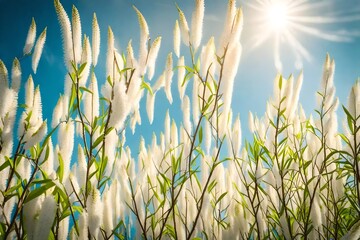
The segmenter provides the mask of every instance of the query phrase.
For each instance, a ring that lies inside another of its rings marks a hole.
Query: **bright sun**
[[[287,24],[288,19],[288,12],[285,4],[281,3],[275,3],[269,8],[268,15],[267,13],[268,20],[272,28],[277,31],[285,29]]]
[[[359,21],[360,17],[360,12],[336,14],[336,12],[324,12],[324,9],[334,9],[334,0],[319,1],[303,0],[245,0],[245,4],[257,12],[253,15],[255,19],[254,29],[256,32],[253,39],[251,39],[251,44],[254,49],[269,40],[273,40],[274,60],[275,67],[280,72],[282,68],[282,64],[280,51],[281,47],[288,46],[292,51],[292,53],[295,57],[295,64],[296,68],[302,68],[302,59],[311,60],[311,55],[309,50],[302,44],[303,35],[311,36],[329,41],[340,42],[351,41],[355,34],[350,31],[341,31],[338,29],[332,29],[331,26],[335,26],[342,22],[352,22]],[[327,25],[326,29],[321,27]]]

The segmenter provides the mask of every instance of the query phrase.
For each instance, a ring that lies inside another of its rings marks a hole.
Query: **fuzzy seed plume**
[[[74,59],[76,63],[80,63],[82,50],[82,42],[81,44],[82,37],[82,33],[81,24],[80,15],[76,7],[73,4],[72,11],[72,36],[74,51]]]
[[[30,136],[29,137],[25,136],[24,139],[27,138],[28,138],[27,141],[24,146],[24,150],[26,150],[35,145],[41,142],[47,133],[47,120],[46,120],[44,121],[43,121],[39,128]],[[29,132],[28,130],[27,135]]]
[[[12,89],[5,89],[2,91],[2,95],[0,95],[0,118],[5,118],[6,114],[7,114],[15,110],[16,112],[16,107],[18,96],[17,92],[16,92]],[[0,124],[0,128],[3,129],[2,124]],[[1,137],[1,133],[0,135]]]
[[[191,35],[191,42],[194,48],[197,49],[199,46],[201,42],[202,34],[203,23],[204,15],[204,8],[205,10],[204,4],[204,0],[195,0],[195,9],[192,16]]]
[[[47,28],[45,28],[39,37],[35,45],[34,52],[32,56],[32,68],[34,73],[36,74],[37,69],[40,59],[40,58],[42,54],[44,45],[46,40],[46,36]]]
[[[178,88],[180,99],[184,99],[183,98],[185,94],[186,89],[188,82],[189,81],[184,82],[185,74],[185,63],[184,56],[181,56],[178,61],[177,67],[178,73]]]
[[[89,86],[88,89],[90,92],[85,92],[84,95],[84,114],[87,120],[91,123],[93,123],[92,122],[96,116],[99,116],[99,96],[97,79],[94,72],[92,72],[91,75],[91,81]]]
[[[154,108],[156,92],[152,94],[149,92],[147,92],[146,101],[146,109],[148,117],[150,124],[152,124],[154,116]]]
[[[84,38],[84,43],[82,49],[81,64],[86,64],[82,72],[81,73],[79,81],[80,86],[85,86],[87,82],[88,77],[89,77],[92,59],[91,52],[91,48],[89,39],[86,35]]]
[[[24,204],[23,209],[23,215],[24,227],[26,231],[27,235],[27,239],[32,240],[36,238],[35,233],[36,227],[38,223],[38,219],[35,217],[39,214],[41,207],[42,201],[42,197],[38,197]]]
[[[31,107],[33,106],[34,92],[34,84],[33,79],[31,75],[29,75],[26,85],[25,90],[25,103],[27,107]]]
[[[352,87],[349,94],[348,101],[348,108],[347,108],[349,112],[355,120],[360,113],[360,81],[357,81]]]
[[[299,99],[300,93],[302,87],[303,79],[303,72],[302,70],[297,78],[297,79],[294,90],[293,95],[291,101],[291,105],[289,117],[293,117],[294,114],[297,107],[299,103]]]
[[[128,43],[127,47],[126,51],[127,49],[126,63],[126,67],[131,68],[132,68],[136,69],[137,65],[138,65],[136,60],[134,56],[134,51],[132,45],[132,40],[130,39]]]
[[[165,75],[164,73],[160,75],[158,79],[155,83],[153,87],[152,88],[153,92],[157,92],[158,91],[165,86]]]
[[[54,150],[52,140],[50,136],[47,143],[47,146],[44,148],[46,149],[41,156],[42,158],[41,163],[42,161],[42,166],[41,164],[43,171],[44,171],[49,175],[53,174],[54,172]],[[47,159],[45,159],[45,157],[47,154]]]
[[[40,91],[40,87],[38,86],[37,86],[34,92],[33,102],[32,107],[32,113],[30,121],[31,125],[33,125],[33,126],[40,121],[42,121],[42,103]]]
[[[173,38],[174,52],[178,58],[179,56],[180,58],[180,48],[181,38],[179,24],[178,20],[176,20],[174,27],[173,34]]]
[[[230,37],[233,24],[234,18],[236,14],[236,0],[228,0],[227,13],[223,31],[220,42],[217,55],[221,57],[222,56],[223,56],[225,49],[227,46],[230,40]]]
[[[86,211],[84,211],[80,214],[79,219],[78,225],[79,227],[79,234],[78,239],[88,239],[88,215]]]
[[[114,42],[114,35],[112,30],[110,26],[108,28],[108,32],[107,37],[108,35],[107,48],[106,67],[106,77],[110,76],[111,78],[113,77],[114,65],[114,55],[115,51]]]
[[[92,62],[95,67],[97,64],[99,54],[100,50],[100,30],[97,19],[95,12],[93,15],[92,28]]]
[[[103,209],[102,200],[101,202],[100,196],[100,192],[95,188],[94,187],[91,191],[90,195],[87,200],[88,218],[88,225],[90,232],[90,233],[93,238],[97,238],[100,227],[102,223]]]
[[[144,17],[140,11],[133,5],[133,9],[135,10],[138,17],[138,19],[140,27],[140,37],[139,56],[139,63],[140,71],[139,69],[140,75],[144,75],[144,73],[146,69],[146,62],[148,55],[148,49],[149,31],[148,26],[146,21]]]
[[[70,166],[71,158],[74,146],[74,135],[75,131],[73,119],[69,119],[68,122],[64,122],[59,125],[58,134],[58,143],[60,148],[59,149],[61,155],[64,163],[64,179],[66,179],[69,174],[70,170]]]
[[[170,104],[172,104],[173,98],[172,99],[171,86],[173,74],[173,69],[172,71],[173,65],[172,53],[170,52],[167,57],[165,72],[165,92],[168,100]]]
[[[215,71],[216,55],[214,37],[211,37],[205,47],[204,46],[201,52],[201,61],[200,72],[202,76],[206,76],[208,71],[210,75],[210,76],[214,76]]]
[[[189,46],[190,40],[189,34],[190,34],[189,26],[183,11],[178,7],[179,19],[180,26],[181,36],[183,43],[187,46]]]
[[[231,35],[229,41],[229,45],[235,44],[240,41],[240,37],[242,32],[243,26],[243,13],[241,8],[237,8],[236,11],[233,24],[231,31]]]
[[[34,45],[36,36],[36,23],[34,18],[32,18],[31,24],[28,31],[27,36],[25,43],[24,49],[23,50],[23,54],[26,55],[30,53]]]
[[[161,44],[161,36],[158,36],[153,42],[149,51],[149,53],[147,61],[148,73],[147,71],[148,79],[151,80],[153,78],[155,70],[155,65],[156,61],[159,51]]]
[[[8,71],[3,61],[1,59],[0,62],[0,94],[2,90],[9,87],[8,84],[9,86],[8,79]]]
[[[56,105],[53,112],[52,119],[52,125],[51,123],[52,128],[56,127],[60,122],[63,114],[63,96],[60,96]]]
[[[15,58],[12,65],[11,82],[11,88],[15,90],[17,92],[19,91],[21,83],[21,74],[22,74],[21,70],[21,66],[19,60],[16,58]]]
[[[47,195],[42,203],[42,206],[39,215],[38,223],[36,227],[35,233],[36,239],[41,240],[47,240],[49,237],[50,231],[54,220],[57,207],[57,203],[52,195]]]
[[[239,156],[241,147],[241,141],[242,137],[241,128],[240,118],[238,115],[235,121],[234,125],[232,129],[232,137],[231,142],[232,140],[233,151],[235,155],[235,156]]]
[[[104,209],[103,218],[103,222],[104,230],[108,236],[110,236],[114,227],[113,217],[116,213],[114,210],[115,206],[111,207],[105,207]],[[111,206],[112,204],[112,198],[110,189],[107,185],[102,195],[103,197],[103,204],[106,206]]]
[[[232,48],[230,48],[225,57],[223,69],[223,74],[224,72],[222,86],[220,86],[224,99],[224,111],[226,115],[230,111],[230,107],[232,98],[234,81],[237,71],[240,60],[242,49],[241,45],[238,41]]]
[[[183,120],[184,128],[189,135],[191,135],[192,131],[191,117],[190,114],[190,100],[188,96],[186,94],[183,99],[182,108],[183,116]]]
[[[284,95],[285,99],[284,104],[285,102],[286,113],[290,113],[289,112],[291,108],[293,108],[297,107],[292,105],[293,92],[294,88],[293,85],[294,85],[293,81],[294,79],[292,73],[289,78],[290,79],[287,79],[284,90]]]
[[[199,88],[200,80],[197,75],[194,75],[193,81],[192,98],[192,111],[193,113],[192,118],[193,122],[197,122],[199,118]]]
[[[79,143],[78,148],[78,153],[77,157],[78,163],[77,174],[76,174],[78,185],[79,183],[80,188],[82,188],[84,187],[86,183],[86,179],[87,165],[85,154],[83,149],[81,145]]]
[[[113,102],[112,100],[113,108],[113,112],[110,117],[109,124],[109,126],[111,126],[119,130],[120,129],[122,128],[127,116],[130,113],[131,107],[128,101],[128,96],[126,93],[126,87],[123,81],[121,82],[116,82],[114,86],[114,93],[115,91]]]
[[[72,59],[73,61],[73,43],[71,25],[69,18],[65,10],[59,0],[54,0],[54,4],[58,19],[61,29],[63,43],[64,57],[65,64],[68,68],[69,71],[72,71],[71,62]]]

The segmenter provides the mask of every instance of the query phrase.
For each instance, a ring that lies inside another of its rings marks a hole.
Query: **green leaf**
[[[26,203],[36,198],[44,193],[46,193],[44,192],[55,185],[52,181],[50,182],[49,182],[40,187],[35,189],[29,193],[29,194],[26,198],[25,203]]]
[[[64,163],[62,157],[60,153],[58,153],[58,155],[59,165],[57,170],[57,174],[60,180],[60,182],[62,182],[64,174]]]
[[[200,126],[199,133],[199,142],[201,145],[203,138],[203,130],[202,126]]]
[[[100,135],[95,141],[92,146],[92,148],[96,148],[103,140],[104,139],[104,135]]]
[[[0,172],[7,168],[7,167],[11,166],[10,159],[7,159],[0,167]]]
[[[153,92],[151,86],[147,82],[143,80],[141,86],[142,89],[147,89],[150,94],[153,95]]]
[[[281,91],[282,88],[282,83],[283,79],[281,74],[279,78],[278,86]]]
[[[82,64],[79,68],[78,72],[78,76],[80,76],[84,69],[87,64],[86,62]]]
[[[90,90],[84,87],[80,87],[80,89],[87,92],[91,94],[92,94],[94,93]]]
[[[71,111],[71,110],[76,98],[76,89],[74,85],[72,87],[70,99],[69,104],[69,111]]]

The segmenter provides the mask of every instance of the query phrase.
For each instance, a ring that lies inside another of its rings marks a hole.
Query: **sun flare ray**
[[[333,9],[334,4],[334,0],[325,1],[307,0],[259,0],[253,1],[245,3],[248,7],[255,11],[256,33],[251,42],[251,50],[269,41],[273,41],[274,47],[274,63],[277,70],[281,72],[282,68],[281,53],[282,48],[287,45],[293,48],[293,52],[295,59],[295,67],[298,68],[303,65],[302,60],[311,61],[311,56],[310,51],[306,49],[302,42],[303,35],[333,42],[350,42],[356,37],[360,36],[359,32],[347,29],[343,29],[339,23],[345,23],[360,22],[360,15],[359,11],[350,10],[345,12],[338,8],[336,12],[322,11],[325,9]]]

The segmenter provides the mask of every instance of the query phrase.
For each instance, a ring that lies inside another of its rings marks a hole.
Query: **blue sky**
[[[28,28],[32,17],[36,19],[38,35],[47,25],[47,40],[37,73],[33,75],[35,83],[40,85],[42,95],[44,118],[51,118],[53,108],[57,101],[59,94],[63,92],[64,77],[66,73],[63,58],[60,30],[52,1],[34,0],[19,0],[15,1],[5,0],[0,0],[0,56],[10,71],[12,58],[21,56]],[[305,34],[296,33],[296,37],[312,55],[312,61],[303,61],[304,81],[300,101],[309,114],[315,107],[315,92],[319,89],[322,70],[322,65],[327,52],[335,59],[336,63],[335,83],[341,103],[346,103],[347,95],[352,85],[360,75],[360,19],[348,22],[339,22],[346,16],[360,16],[360,0],[348,0],[316,1],[309,1],[309,3],[329,2],[324,8],[309,9],[309,15],[324,16],[330,16],[340,20],[332,24],[320,25],[313,26],[327,31],[348,32],[353,36],[352,42],[331,42]],[[133,3],[142,12],[148,23],[152,40],[160,34],[163,38],[159,57],[157,61],[158,66],[155,77],[161,73],[165,65],[165,59],[168,52],[172,50],[172,33],[177,14],[175,1],[163,0],[148,1],[144,0],[109,0],[105,1],[95,0],[90,1],[82,0],[63,0],[62,2],[69,15],[73,3],[78,8],[81,17],[83,32],[91,36],[92,13],[96,11],[101,32],[101,49],[99,61],[96,71],[100,84],[105,80],[105,71],[106,35],[108,24],[112,27],[119,48],[124,50],[129,39],[133,39],[133,46],[137,46],[139,35],[139,29],[136,15],[132,8]],[[237,3],[243,7],[245,24],[242,36],[243,52],[234,88],[233,101],[233,108],[234,114],[240,114],[244,130],[247,126],[247,114],[250,110],[261,116],[265,110],[266,102],[271,95],[273,87],[273,80],[277,72],[273,62],[273,41],[268,41],[259,47],[250,50],[252,44],[251,40],[253,35],[261,30],[256,23],[258,12],[248,6],[244,0]],[[205,16],[204,33],[202,43],[206,43],[211,35],[217,37],[221,34],[226,11],[226,1],[212,0],[205,0]],[[179,112],[180,103],[177,92],[175,76],[173,82],[172,91],[176,100],[172,105],[168,104],[163,92],[157,95],[155,106],[155,116],[152,129],[158,131],[163,129],[163,121],[166,109],[170,109],[170,116],[180,117]],[[287,44],[283,41],[281,57],[284,64],[283,73],[285,77],[292,73],[297,76],[301,70],[294,68],[295,59]],[[31,57],[21,59],[23,73],[22,84],[31,72]],[[193,1],[178,1],[179,6],[183,9],[190,23],[193,6]],[[136,129],[138,133],[150,136],[146,113],[142,110],[142,117],[143,127]],[[181,49],[182,53],[189,51],[182,44]]]

